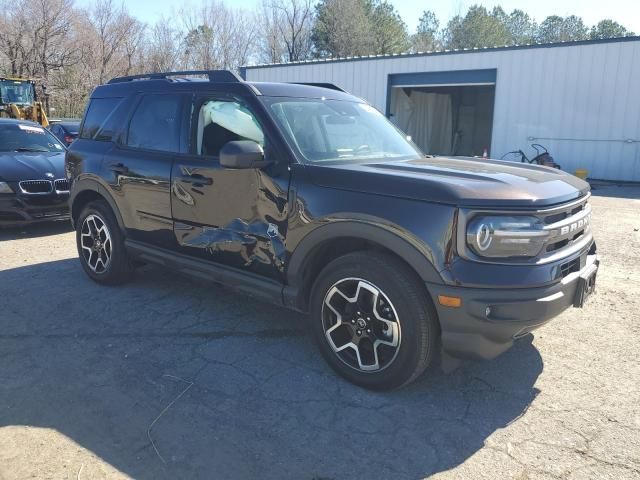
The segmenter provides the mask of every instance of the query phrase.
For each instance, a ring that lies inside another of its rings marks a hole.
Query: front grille
[[[591,208],[587,196],[577,202],[573,202],[567,205],[548,210],[538,211],[538,215],[545,225],[545,230],[548,230],[551,234],[544,250],[548,254],[557,254],[574,245],[586,236],[590,230]]]
[[[56,192],[68,192],[69,190],[69,181],[66,179],[58,179],[54,181],[54,185]]]
[[[579,213],[585,209],[587,205],[587,201],[585,201],[576,206],[567,207],[567,209],[558,213],[554,213],[544,216],[544,223],[548,225],[559,222]]]
[[[44,194],[51,193],[53,190],[52,182],[49,180],[26,180],[19,182],[19,186],[22,193],[31,194]]]

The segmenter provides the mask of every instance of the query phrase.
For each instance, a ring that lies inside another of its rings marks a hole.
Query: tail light
[[[72,143],[74,139],[74,137],[68,134],[64,136],[64,142],[68,145]]]

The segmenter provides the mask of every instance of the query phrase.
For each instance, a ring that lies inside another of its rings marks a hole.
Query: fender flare
[[[72,216],[72,221],[75,222],[75,219],[73,215],[74,203],[77,197],[85,192],[90,191],[95,192],[106,200],[115,216],[119,227],[123,231],[125,230],[125,226],[121,214],[113,197],[106,187],[102,185],[99,181],[90,177],[73,180],[72,189],[70,196],[69,203],[71,208]]]
[[[417,238],[394,225],[371,224],[362,221],[344,220],[320,226],[306,235],[299,243],[290,256],[286,273],[286,286],[284,291],[285,303],[303,305],[302,300],[305,270],[312,251],[325,243],[340,237],[347,237],[359,239],[374,243],[394,253],[410,266],[424,282],[443,283],[442,277],[434,265],[433,260],[433,254],[428,246]]]

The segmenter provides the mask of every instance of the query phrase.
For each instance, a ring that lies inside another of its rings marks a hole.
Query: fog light
[[[486,307],[485,313],[486,317],[489,317],[491,314],[491,307]]]

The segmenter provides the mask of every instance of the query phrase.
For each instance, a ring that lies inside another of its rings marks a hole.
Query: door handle
[[[117,173],[121,174],[125,174],[129,172],[129,171],[128,167],[121,163],[117,163],[109,165],[109,169]]]
[[[192,184],[192,185],[196,186],[213,185],[213,179],[209,177],[205,177],[201,175],[197,174],[191,175],[184,175],[179,177],[179,180],[183,182]]]

